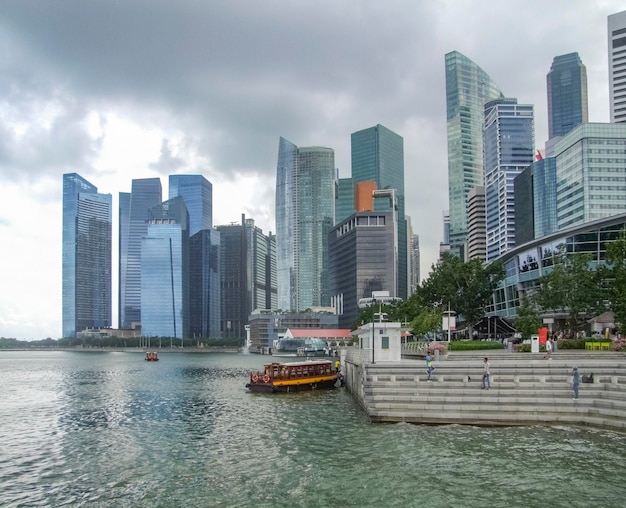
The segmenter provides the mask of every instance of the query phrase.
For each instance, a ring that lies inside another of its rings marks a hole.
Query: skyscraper
[[[120,258],[119,284],[120,290],[120,327],[128,329],[141,322],[141,247],[142,239],[146,234],[148,229],[149,209],[160,204],[162,200],[162,190],[160,178],[133,179],[130,197],[125,193],[120,193],[120,238],[119,242]]]
[[[533,163],[534,147],[534,109],[532,105],[519,105],[516,99],[497,99],[485,103],[484,149],[485,193],[486,215],[487,257],[488,262],[497,258],[515,246],[515,211],[514,178]]]
[[[148,337],[165,337],[182,338],[189,337],[189,245],[188,214],[183,198],[179,196],[164,202],[150,209],[146,235],[141,240],[141,297],[142,335]]]
[[[621,123],[626,122],[626,10],[618,13],[608,16],[608,43],[609,65],[610,107],[611,123]]]
[[[468,58],[456,51],[445,54],[447,123],[449,207],[450,227],[450,252],[456,255],[462,255],[467,233],[467,211],[466,207],[468,194],[475,186],[484,185],[483,150],[484,103],[504,96],[486,72]]]
[[[547,77],[548,118],[549,122],[549,138],[551,139],[557,136],[563,136],[575,127],[588,121],[587,75],[585,66],[576,52],[555,57]]]
[[[380,190],[395,189],[396,200],[392,203],[397,207],[397,269],[398,273],[395,288],[383,288],[390,291],[390,295],[406,299],[408,295],[408,262],[407,229],[405,214],[404,169],[403,138],[394,132],[379,124],[375,126],[352,133],[351,138],[351,154],[352,176],[355,185],[361,182],[376,182],[376,188]],[[386,196],[374,201],[374,210],[379,211],[388,210],[390,201]]]
[[[253,219],[246,219],[243,214],[241,224],[220,225],[215,227],[221,236],[221,307],[222,335],[226,337],[246,337],[245,327],[249,322],[249,316],[255,310],[277,310],[276,245],[274,234],[264,235],[261,229],[256,226]]]
[[[276,186],[276,227],[278,287],[278,306],[284,311],[302,311],[312,307],[327,306],[331,303],[328,286],[328,233],[334,223],[334,152],[331,148],[317,147],[300,148],[281,137],[279,143]]]
[[[62,267],[62,315],[63,337],[75,337],[77,332],[93,327],[112,327],[112,291],[111,287],[112,267],[112,200],[110,194],[99,194],[96,187],[76,173],[63,174],[63,228]]]
[[[177,174],[169,176],[169,199],[179,196],[183,197],[186,206],[189,214],[189,234],[192,236],[201,230],[211,229],[213,225],[212,222],[212,184],[203,175],[197,174],[189,174],[187,175]]]

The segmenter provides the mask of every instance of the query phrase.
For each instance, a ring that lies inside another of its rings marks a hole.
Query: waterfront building
[[[485,106],[484,146],[485,200],[487,262],[493,261],[515,245],[515,213],[514,178],[533,162],[534,148],[534,109],[532,105],[517,104],[517,99],[506,99],[502,98],[487,102]]]
[[[394,291],[398,272],[397,257],[394,251],[396,225],[393,217],[395,212],[389,211],[383,212],[367,211],[358,212],[333,228],[329,235],[330,282],[331,302],[336,314],[340,328],[348,328],[357,326],[356,321],[361,311],[358,307],[359,299],[371,297],[374,291],[386,291],[393,297],[397,296]]]
[[[221,332],[223,337],[245,337],[250,314],[256,309],[276,309],[278,304],[277,293],[276,248],[276,240],[273,234],[264,235],[262,229],[256,226],[254,219],[247,219],[243,213],[240,224],[219,225],[215,227],[221,236],[221,261],[220,265],[221,281]]]
[[[608,45],[609,67],[610,107],[611,123],[622,123],[626,122],[626,10],[618,13],[608,16]]]
[[[203,175],[197,174],[176,174],[169,176],[169,199],[179,196],[183,197],[189,216],[189,233],[191,237],[199,231],[213,228],[212,215],[212,184]]]
[[[547,88],[549,135],[550,140],[556,136],[563,136],[580,124],[588,122],[588,100],[586,67],[576,52],[555,57],[547,77]]]
[[[469,192],[467,205],[468,223],[467,246],[466,251],[468,260],[477,258],[482,261],[486,261],[486,220],[485,197],[485,186],[477,186]]]
[[[403,138],[383,125],[378,125],[355,132],[351,134],[351,156],[352,178],[356,185],[363,182],[375,182],[377,190],[396,190],[396,203],[390,202],[386,195],[374,196],[374,205],[373,210],[380,211],[390,210],[389,206],[396,206],[397,224],[397,280],[394,289],[389,288],[395,295],[406,299],[408,291],[408,260],[407,229],[405,213],[404,168]],[[355,211],[361,211],[361,207],[357,206]]]
[[[354,213],[355,209],[355,188],[353,178],[337,178],[335,186],[335,220],[334,225],[344,220]]]
[[[456,50],[445,55],[448,162],[448,185],[450,232],[449,242],[443,241],[450,246],[450,252],[463,258],[463,250],[467,234],[467,198],[470,191],[478,185],[484,185],[483,141],[484,104],[489,101],[504,97],[495,83],[486,72],[468,58]]]
[[[169,176],[169,198],[182,197],[189,215],[189,234],[190,238],[189,263],[189,332],[191,337],[205,337],[216,338],[221,337],[221,292],[220,269],[220,233],[212,229],[212,184],[201,174],[177,174]]]
[[[414,234],[410,220],[407,215],[407,227],[409,235],[408,243],[410,247],[410,267],[409,290],[409,296],[413,294],[421,283],[420,260],[420,250],[419,235]]]
[[[556,160],[556,191],[557,231],[606,217],[626,212],[626,124],[588,123],[579,126],[562,138],[554,147]]]
[[[538,160],[521,172],[514,180],[515,210],[515,246],[549,235],[557,230],[556,198],[556,157],[551,157]]]
[[[250,352],[266,354],[271,354],[276,341],[290,329],[310,330],[317,329],[338,329],[338,319],[330,307],[322,309],[311,309],[310,311],[297,313],[277,311],[266,309],[255,309],[249,317],[250,335]]]
[[[142,238],[146,235],[148,227],[149,209],[162,203],[162,190],[160,178],[148,178],[144,179],[133,179],[131,193],[120,193],[119,204],[119,302],[119,328],[128,329],[140,326],[141,320],[141,252]]]
[[[276,228],[278,307],[284,310],[301,311],[317,306],[329,306],[330,296],[328,290],[328,234],[334,223],[335,206],[334,191],[334,152],[331,148],[319,147],[299,147],[281,137],[279,143],[276,186]]]
[[[76,337],[76,333],[87,328],[112,326],[112,198],[110,194],[97,193],[98,188],[76,173],[63,174],[62,262],[62,333],[64,338]]]
[[[183,198],[179,196],[149,209],[147,234],[142,238],[141,249],[141,301],[142,335],[146,337],[169,337],[182,339],[189,336],[189,217]]]

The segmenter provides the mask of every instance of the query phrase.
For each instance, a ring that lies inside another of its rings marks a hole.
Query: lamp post
[[[371,343],[372,349],[372,364],[375,364],[375,349],[374,345],[375,339],[375,315],[373,306],[374,306],[376,302],[375,298],[372,303],[372,345]]]

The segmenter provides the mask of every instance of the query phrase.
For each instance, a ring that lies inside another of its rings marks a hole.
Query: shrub
[[[450,343],[450,350],[457,351],[464,351],[487,350],[502,349],[504,348],[503,344],[499,342],[489,341],[456,341]]]
[[[444,355],[448,353],[448,349],[447,344],[446,344],[439,342],[433,342],[429,344],[428,349],[428,353],[433,355],[435,351],[439,351],[440,355]]]
[[[557,341],[558,350],[563,349],[585,349],[585,345],[586,339],[562,339]]]

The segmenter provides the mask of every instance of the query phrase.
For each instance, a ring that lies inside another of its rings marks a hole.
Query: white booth
[[[401,348],[402,326],[400,322],[382,322],[366,323],[353,332],[358,338],[360,347],[364,353],[363,359],[369,363],[401,361]],[[374,348],[372,352],[372,340],[374,345]]]

